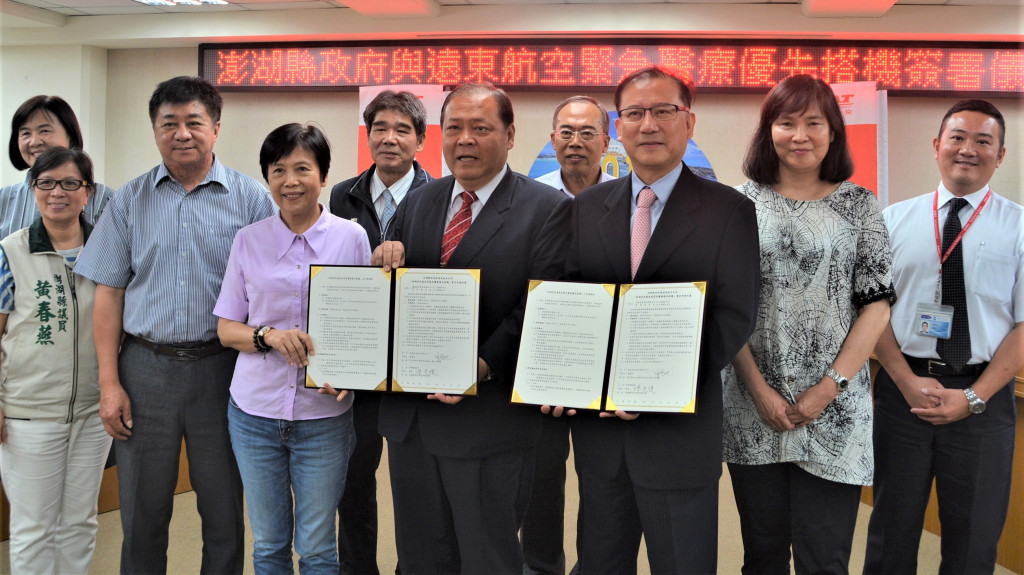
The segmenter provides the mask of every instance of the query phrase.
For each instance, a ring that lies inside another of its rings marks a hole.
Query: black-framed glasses
[[[571,141],[574,137],[578,135],[581,141],[587,142],[595,140],[598,136],[603,135],[603,132],[591,129],[573,130],[566,128],[564,128],[557,131],[556,135],[558,139],[566,141]]]
[[[83,180],[69,178],[58,180],[47,178],[36,179],[31,185],[43,191],[50,191],[55,189],[59,185],[64,191],[76,191],[84,186],[88,187],[89,184]]]
[[[689,112],[691,108],[672,104],[659,104],[651,107],[630,107],[617,111],[621,120],[627,123],[637,123],[641,122],[648,111],[649,111],[653,119],[657,121],[667,121],[676,118],[679,111]]]

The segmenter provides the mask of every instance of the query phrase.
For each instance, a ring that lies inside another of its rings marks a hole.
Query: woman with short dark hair
[[[16,111],[12,119],[9,146],[9,160],[18,171],[29,169],[44,150],[58,146],[79,150],[83,149],[83,139],[77,118],[68,103],[59,97],[40,95],[26,100]],[[0,239],[32,223],[39,216],[29,179],[0,189]],[[96,224],[103,209],[113,193],[112,189],[101,184],[94,184],[94,188],[83,212],[86,222],[92,225]]]
[[[0,474],[11,505],[10,532],[11,573],[58,574],[87,574],[93,553],[97,528],[97,501],[104,466],[112,439],[105,431],[99,413],[98,367],[92,329],[94,282],[73,273],[74,263],[92,228],[81,214],[94,187],[91,159],[81,150],[53,146],[34,159],[28,175],[39,215],[32,224],[0,240]]]
[[[769,574],[790,573],[790,548],[797,573],[847,573],[862,484],[871,484],[873,470],[871,397],[867,359],[888,319],[890,303],[894,301],[889,239],[875,194],[847,180],[853,174],[842,115],[831,88],[819,79],[799,74],[782,81],[769,93],[762,106],[759,124],[747,154],[744,171],[751,180],[737,188],[756,204],[761,254],[761,291],[755,332],[723,375],[724,411],[724,457],[729,469],[740,516],[744,550],[743,573]]]
[[[254,540],[253,562],[255,574],[292,573],[292,535],[301,573],[335,573],[339,572],[335,518],[344,487],[349,457],[354,441],[351,407],[352,395],[343,390],[336,398],[305,387],[304,368],[316,347],[306,331],[310,265],[369,265],[369,241],[361,225],[335,217],[318,200],[330,166],[330,147],[322,132],[313,125],[286,124],[269,133],[260,151],[260,167],[281,212],[240,230],[235,237],[214,315],[219,316],[218,335],[223,344],[240,351],[231,384],[228,420],[231,441],[243,483]]]

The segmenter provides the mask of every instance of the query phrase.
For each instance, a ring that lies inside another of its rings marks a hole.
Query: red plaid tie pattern
[[[446,265],[451,255],[469,228],[472,222],[472,216],[471,205],[478,199],[475,192],[464,191],[461,195],[462,201],[462,205],[449,223],[443,235],[441,253],[440,263],[442,267]]]

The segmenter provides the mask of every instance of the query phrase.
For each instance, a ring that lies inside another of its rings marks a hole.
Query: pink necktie
[[[472,222],[472,215],[471,206],[477,199],[475,192],[464,191],[461,195],[462,201],[462,205],[449,223],[443,235],[440,263],[443,268],[446,265],[451,255],[469,228]]]
[[[641,260],[650,238],[651,232],[651,224],[650,207],[657,198],[651,187],[645,186],[638,195],[637,206],[634,218],[631,236],[631,277],[635,278]]]

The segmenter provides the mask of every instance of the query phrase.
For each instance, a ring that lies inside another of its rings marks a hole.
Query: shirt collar
[[[371,184],[371,198],[373,202],[377,201],[385,189],[389,189],[393,198],[398,202],[398,198],[402,197],[411,185],[415,171],[414,167],[410,167],[409,171],[391,186],[385,186],[379,176],[376,166],[372,173]]]
[[[979,190],[962,197],[964,198],[973,209],[976,209],[983,199],[991,187],[987,184]],[[957,197],[945,187],[941,179],[938,188],[938,204],[939,208],[945,207],[951,199]]]
[[[276,254],[278,261],[285,256],[297,238],[302,238],[310,247],[316,256],[320,255],[326,243],[328,232],[328,220],[330,213],[322,203],[318,203],[321,212],[319,217],[313,225],[302,234],[297,234],[288,228],[282,219],[279,212],[272,216],[271,232],[272,236],[271,240],[276,250]]]
[[[501,171],[486,184],[479,189],[474,191],[481,206],[485,204],[487,200],[501,182],[508,170],[507,163]],[[462,192],[466,191],[464,187],[456,179],[449,203],[450,208],[456,197],[460,196]]]
[[[558,189],[571,199],[575,198],[566,188],[561,177],[561,168],[555,172],[557,176],[555,176]],[[603,183],[614,179],[616,178],[601,169],[598,183]]]
[[[682,161],[675,168],[664,176],[653,183],[648,185],[639,179],[635,172],[631,173],[632,195],[632,202],[635,207],[639,193],[644,187],[650,187],[654,192],[659,201],[664,205],[667,201],[679,178],[682,172]]]
[[[220,183],[220,187],[214,187],[212,191],[218,191],[224,193],[228,193],[228,173],[226,168],[220,163],[218,158],[214,156],[213,163],[201,182],[192,190],[194,191],[212,182]],[[165,178],[169,178],[177,182],[176,178],[171,174],[167,168],[165,163],[161,162],[157,169],[156,176],[156,182],[159,183]]]

